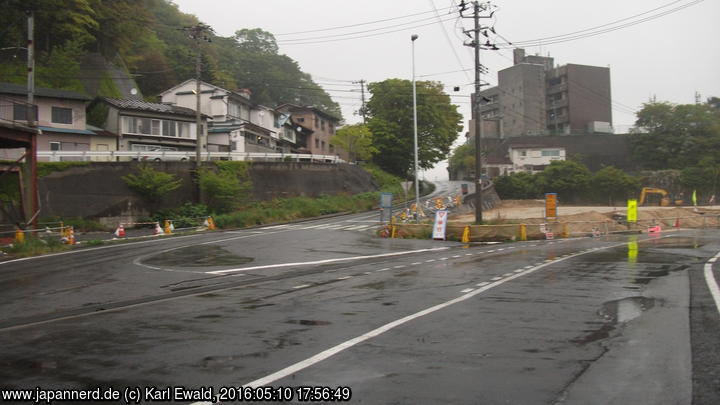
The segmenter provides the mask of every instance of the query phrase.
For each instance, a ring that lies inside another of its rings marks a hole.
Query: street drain
[[[228,266],[244,264],[253,261],[253,258],[234,255],[221,247],[213,245],[196,245],[160,253],[144,260],[144,264],[159,266],[196,267],[223,266]]]

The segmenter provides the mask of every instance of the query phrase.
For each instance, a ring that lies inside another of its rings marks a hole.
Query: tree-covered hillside
[[[0,81],[23,83],[25,79],[26,10],[31,7],[35,13],[35,40],[37,52],[36,81],[38,86],[58,88],[87,92],[87,80],[101,80],[103,84],[94,92],[103,95],[116,95],[111,83],[114,77],[105,69],[82,67],[89,54],[100,54],[115,65],[124,66],[136,80],[141,91],[146,98],[153,99],[159,92],[194,76],[196,44],[182,28],[198,24],[198,17],[181,12],[171,0],[0,0]],[[278,53],[278,47],[272,34],[261,30],[238,27],[234,36],[226,37],[209,34],[210,42],[202,41],[203,57],[203,80],[228,89],[248,88],[253,92],[252,101],[270,106],[287,102],[314,106],[340,117],[340,107],[298,65],[292,58]]]

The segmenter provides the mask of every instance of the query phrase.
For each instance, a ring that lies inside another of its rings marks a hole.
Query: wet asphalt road
[[[720,404],[720,317],[703,276],[704,264],[720,250],[719,230],[687,230],[654,237],[631,235],[469,246],[453,242],[379,239],[372,235],[377,214],[361,214],[287,225],[149,241],[0,264],[0,388],[166,387],[183,385],[187,387],[255,385],[351,387],[352,402],[374,404]],[[720,280],[720,262],[711,268]]]

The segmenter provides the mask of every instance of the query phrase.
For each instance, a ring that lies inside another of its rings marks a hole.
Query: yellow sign
[[[545,218],[557,218],[557,193],[546,193],[545,196],[546,207]]]
[[[632,264],[637,263],[638,251],[638,247],[637,236],[633,236],[635,237],[631,237],[630,241],[628,243],[628,263]]]
[[[637,222],[637,200],[633,199],[629,199],[627,205],[627,222]]]

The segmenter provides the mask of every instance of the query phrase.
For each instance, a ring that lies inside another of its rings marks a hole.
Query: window
[[[29,105],[25,104],[21,104],[13,103],[13,120],[28,121],[28,115]],[[34,120],[37,121],[38,119],[38,113],[37,106],[33,106],[34,111],[35,115]]]
[[[172,121],[162,120],[162,135],[164,136],[168,136],[173,137],[177,136],[176,129],[176,123]]]
[[[315,138],[315,147],[318,148],[320,147],[320,142],[318,138]]]
[[[527,151],[524,150],[520,152],[520,156],[525,157],[527,156]]]
[[[161,120],[156,119],[152,119],[154,120],[151,120],[151,134],[154,135],[161,135]]]
[[[321,123],[321,129],[324,130],[325,130],[325,121],[321,119],[320,121]]]
[[[334,153],[335,152],[335,148],[333,144],[329,144],[329,151],[330,153]]]
[[[72,124],[72,120],[73,116],[71,108],[65,108],[52,106],[51,111],[51,122],[55,123],[66,124]]]
[[[321,150],[324,151],[325,151],[325,145],[326,145],[325,141],[321,141]]]
[[[558,150],[542,150],[542,156],[560,156],[560,151]]]
[[[319,120],[317,116],[315,116],[314,119],[314,127],[316,128],[320,127],[319,126],[318,122]]]
[[[50,149],[50,151],[60,151],[61,149],[61,143],[59,142],[51,142],[49,143]]]

